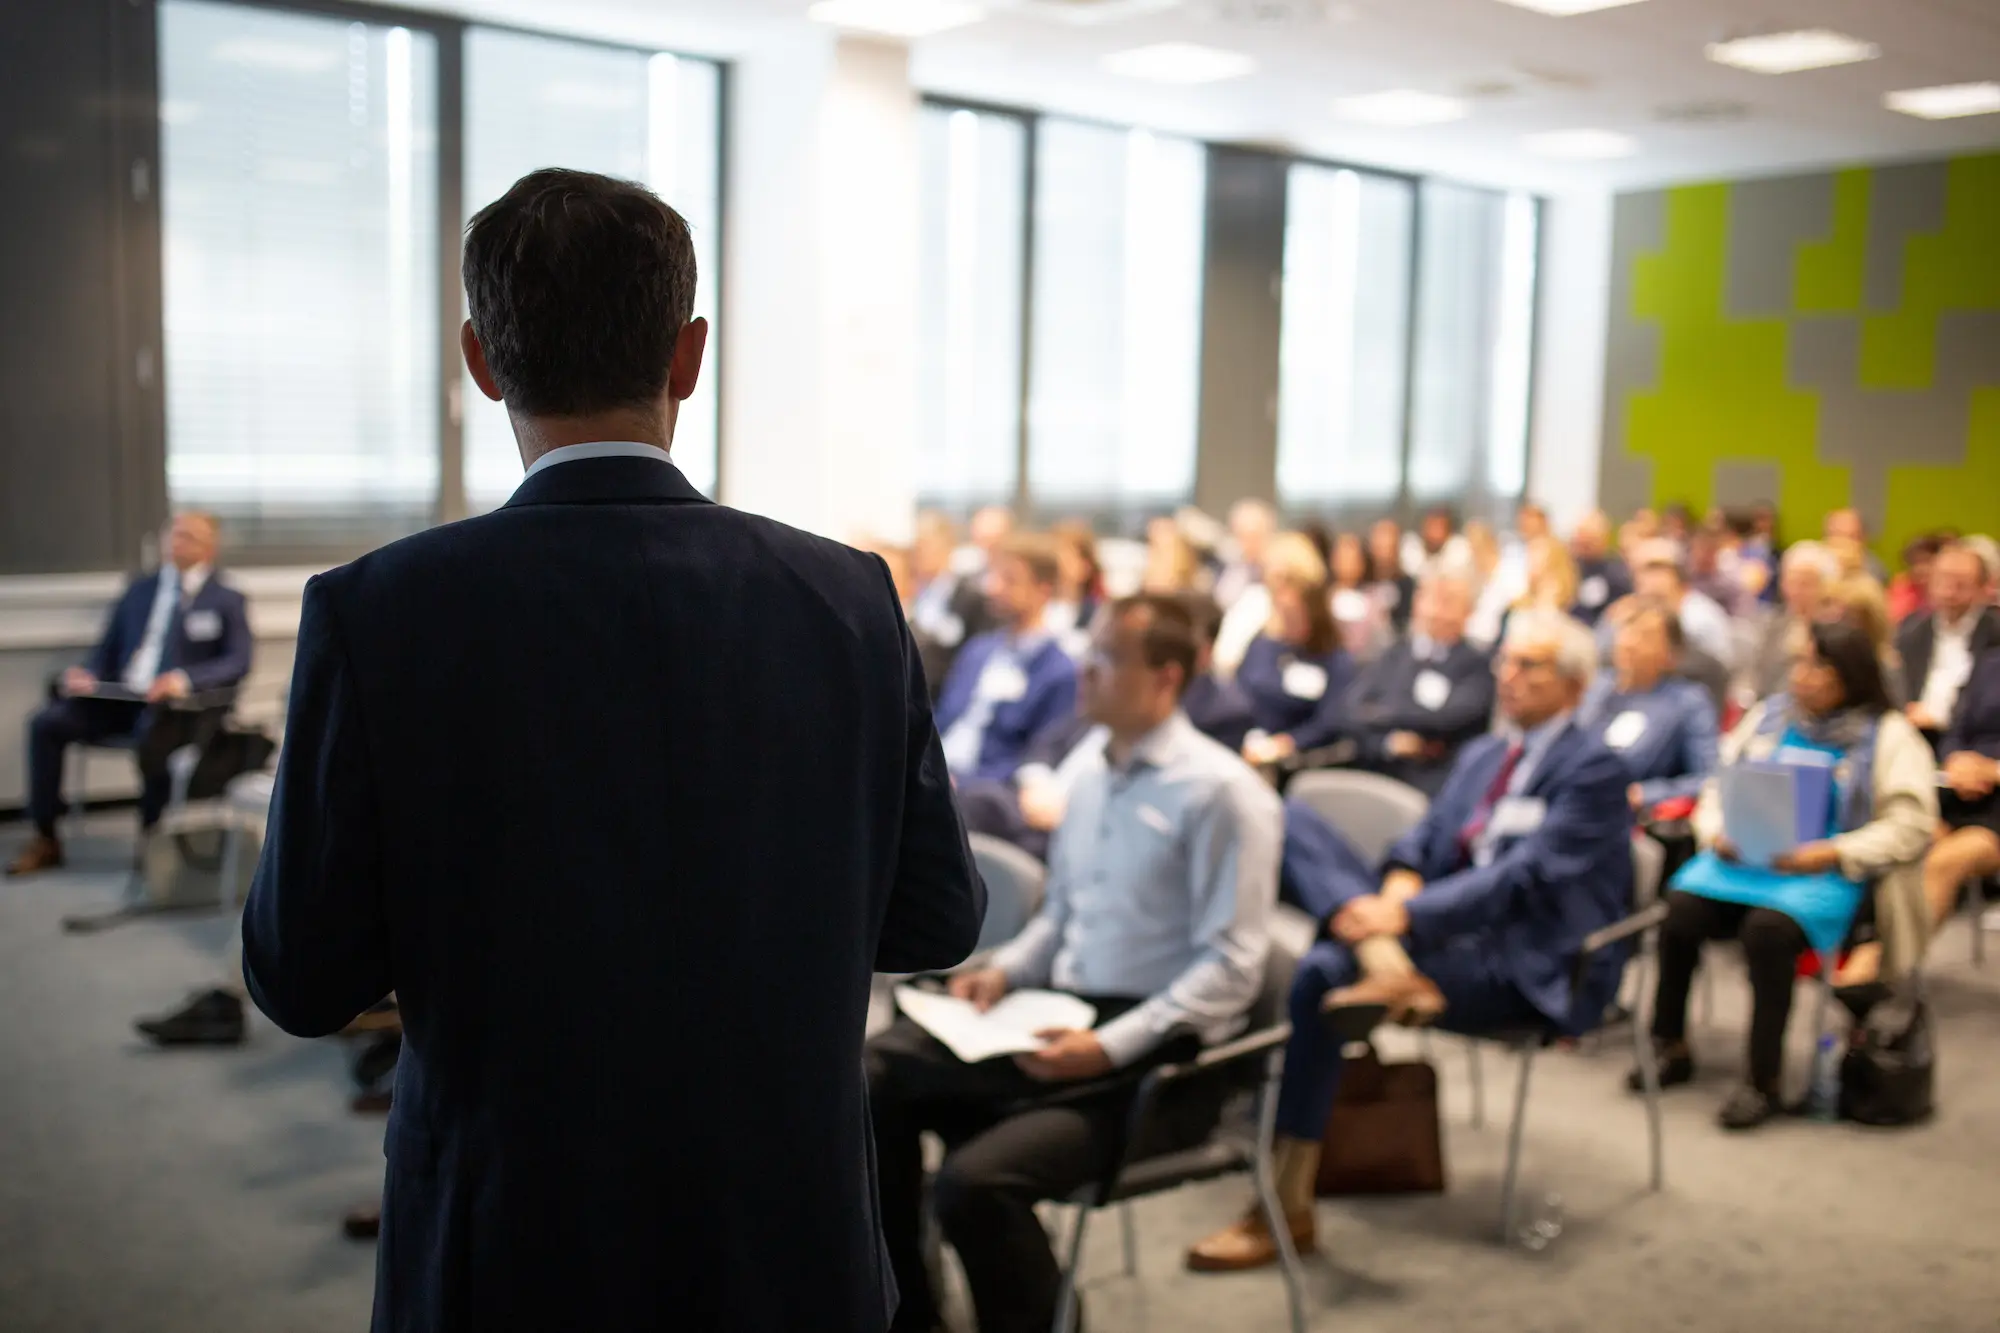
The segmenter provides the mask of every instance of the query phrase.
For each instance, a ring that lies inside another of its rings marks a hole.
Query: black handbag
[[[204,742],[197,762],[189,779],[187,795],[190,800],[209,800],[223,795],[231,781],[242,774],[260,771],[268,764],[276,749],[275,743],[261,727],[224,724]]]
[[[1901,1126],[1920,1123],[1934,1112],[1935,1056],[1932,1016],[1918,984],[1911,979],[1896,987],[1887,998],[1874,1005],[1856,1028],[1840,1071],[1840,1114],[1843,1119],[1874,1126]]]

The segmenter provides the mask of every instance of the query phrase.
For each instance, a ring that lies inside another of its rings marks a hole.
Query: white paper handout
[[[1097,1020],[1093,1006],[1071,995],[1032,989],[1012,992],[983,1014],[968,1001],[910,986],[901,986],[894,992],[898,1008],[966,1063],[976,1063],[1000,1056],[1036,1052],[1044,1045],[1034,1034],[1051,1029],[1090,1029]]]

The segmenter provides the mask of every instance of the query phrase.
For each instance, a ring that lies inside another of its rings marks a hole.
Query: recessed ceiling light
[[[1884,97],[1884,104],[1888,109],[1923,119],[1942,120],[2000,112],[2000,82],[1986,81],[1889,92]]]
[[[1541,13],[1556,16],[1569,16],[1639,3],[1641,0],[1504,0],[1504,2]]]
[[[1526,135],[1522,143],[1529,151],[1542,156],[1580,160],[1605,160],[1630,156],[1638,150],[1638,144],[1630,136],[1615,132],[1596,129],[1576,129]]]
[[[1184,42],[1166,42],[1113,53],[1102,58],[1101,66],[1109,72],[1121,76],[1165,83],[1187,85],[1214,82],[1244,76],[1254,71],[1256,63],[1252,57],[1241,53]]]
[[[984,8],[971,0],[820,0],[808,10],[808,17],[816,21],[845,29],[904,39],[921,37],[978,22],[986,16]]]
[[[1709,44],[1705,50],[1709,60],[1748,71],[1767,74],[1780,74],[1860,62],[1877,58],[1881,49],[1875,44],[1826,29],[1809,29],[1756,36]]]
[[[1412,90],[1392,90],[1379,93],[1353,96],[1337,99],[1334,109],[1344,118],[1370,124],[1397,127],[1418,127],[1445,123],[1462,119],[1468,114],[1468,104],[1461,99]]]

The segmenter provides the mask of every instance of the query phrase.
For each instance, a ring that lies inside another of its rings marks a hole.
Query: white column
[[[1547,509],[1557,532],[1567,532],[1576,519],[1597,505],[1603,434],[1605,365],[1611,259],[1612,200],[1609,194],[1595,192],[1551,197],[1545,205],[1535,379],[1535,407],[1528,494]]]
[[[719,326],[725,357],[722,498],[730,504],[845,541],[868,535],[907,540],[914,508],[916,407],[918,98],[909,81],[906,47],[795,29],[751,50],[733,67],[724,291]]]

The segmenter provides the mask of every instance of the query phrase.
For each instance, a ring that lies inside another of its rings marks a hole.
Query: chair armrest
[[[1637,936],[1665,921],[1668,909],[1664,901],[1653,905],[1621,921],[1585,936],[1579,951],[1579,958],[1587,959],[1609,947]]]
[[[1191,1060],[1156,1067],[1149,1075],[1163,1086],[1233,1065],[1283,1046],[1290,1039],[1290,1024],[1278,1024],[1203,1050]]]
[[[1341,767],[1353,764],[1359,756],[1359,746],[1352,738],[1342,738],[1326,745],[1299,752],[1273,766],[1278,773],[1287,775],[1310,770]]]

